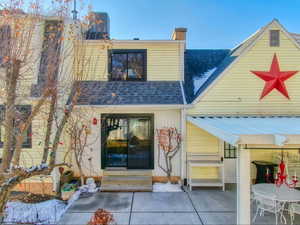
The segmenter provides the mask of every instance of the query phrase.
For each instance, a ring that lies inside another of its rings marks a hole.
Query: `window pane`
[[[142,53],[129,53],[128,56],[128,79],[143,79],[144,75],[144,54]]]
[[[231,150],[230,153],[230,157],[233,158],[235,157],[235,150]]]
[[[270,30],[270,46],[279,46],[279,30]]]
[[[113,80],[126,80],[127,78],[127,54],[112,54],[112,61],[111,78]]]
[[[16,128],[18,129],[22,128],[19,125],[24,122],[26,121],[29,116],[31,112],[31,106],[25,105],[19,106],[19,104],[16,108],[16,119],[15,117]],[[30,126],[26,131],[26,135],[24,138],[23,147],[31,147],[31,134],[32,130],[31,129],[31,124]],[[19,133],[20,131],[21,130],[16,131]]]
[[[227,158],[236,158],[236,147],[228,143],[224,142],[224,157]]]
[[[228,158],[229,157],[228,150],[226,150],[224,151],[225,155],[224,153],[225,158]]]
[[[9,25],[4,25],[0,27],[0,66],[4,65],[7,61],[6,62],[5,57],[9,57],[10,53],[10,46],[11,34],[11,30]]]

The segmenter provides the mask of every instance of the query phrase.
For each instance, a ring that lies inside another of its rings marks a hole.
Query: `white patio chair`
[[[252,221],[255,222],[256,219],[259,213],[260,216],[264,216],[264,213],[267,212],[275,214],[276,225],[278,224],[278,216],[280,216],[280,220],[286,224],[286,220],[283,214],[284,210],[284,203],[276,201],[276,196],[274,195],[270,195],[270,193],[267,194],[254,192],[253,195],[253,199],[256,204],[257,209],[256,212],[256,213]]]
[[[296,214],[300,215],[300,203],[291,203],[289,206],[289,211],[291,222],[292,225],[293,225],[294,220],[295,218],[295,214]]]

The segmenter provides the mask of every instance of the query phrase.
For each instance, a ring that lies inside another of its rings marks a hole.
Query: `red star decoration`
[[[260,78],[265,81],[265,85],[261,95],[260,98],[261,99],[265,97],[267,95],[274,89],[276,89],[287,98],[290,99],[287,89],[284,82],[285,81],[297,73],[299,71],[280,71],[280,69],[278,61],[276,54],[274,54],[271,66],[269,71],[250,71]]]

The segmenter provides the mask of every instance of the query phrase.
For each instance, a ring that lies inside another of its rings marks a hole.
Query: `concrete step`
[[[103,171],[103,176],[151,176],[152,178],[152,170],[125,170],[107,169]]]
[[[102,179],[100,189],[102,191],[108,191],[106,192],[113,191],[125,192],[134,191],[140,191],[151,192],[152,190],[152,176],[139,176],[135,175],[133,176],[115,175],[111,175],[107,176],[107,175],[102,177]]]
[[[152,192],[152,186],[145,186],[129,185],[123,186],[125,185],[120,186],[116,185],[111,185],[109,186],[105,186],[100,189],[103,192]]]

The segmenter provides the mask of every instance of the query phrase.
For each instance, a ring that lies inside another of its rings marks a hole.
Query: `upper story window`
[[[109,71],[110,73],[110,81],[145,81],[147,80],[146,75],[147,69],[147,51],[145,50],[111,50],[110,55],[109,53],[110,61]]]
[[[3,25],[1,26],[0,27],[0,67],[4,66],[7,62],[8,61],[4,58],[8,58],[10,54],[10,49],[11,33],[11,29],[9,25]]]
[[[278,30],[270,30],[270,46],[273,47],[278,47],[280,44],[280,31]]]

